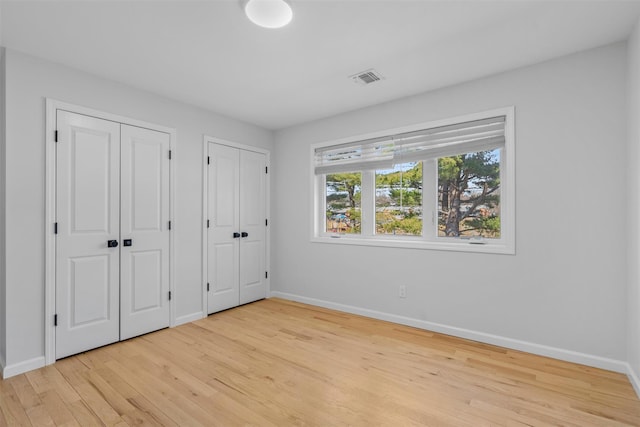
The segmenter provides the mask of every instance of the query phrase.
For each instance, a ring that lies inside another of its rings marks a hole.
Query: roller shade
[[[504,147],[505,143],[505,116],[491,118],[444,126],[373,139],[319,148],[315,148],[315,174],[321,174],[390,168],[396,164],[457,155],[473,152],[491,150]]]

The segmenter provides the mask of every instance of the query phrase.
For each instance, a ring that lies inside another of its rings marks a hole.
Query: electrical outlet
[[[406,286],[404,285],[400,285],[399,288],[399,297],[402,298],[406,298]]]

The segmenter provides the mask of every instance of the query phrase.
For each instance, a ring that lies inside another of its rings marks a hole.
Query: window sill
[[[311,243],[317,243],[347,245],[366,246],[400,248],[430,250],[455,251],[460,252],[502,254],[515,255],[515,251],[514,247],[501,242],[497,243],[486,241],[481,243],[465,241],[448,242],[442,241],[429,241],[407,238],[379,237],[371,238],[362,236],[342,235],[324,235],[311,237]]]

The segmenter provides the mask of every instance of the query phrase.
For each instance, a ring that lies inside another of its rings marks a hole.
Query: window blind
[[[314,153],[315,161],[315,174],[321,174],[391,168],[397,164],[495,149],[505,147],[505,116],[491,118],[432,128],[372,139],[331,146],[316,148]]]

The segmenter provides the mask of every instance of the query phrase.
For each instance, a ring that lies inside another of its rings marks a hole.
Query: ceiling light
[[[279,28],[288,24],[294,15],[291,8],[287,1],[283,0],[248,0],[245,4],[244,10],[248,18],[254,23],[259,26],[267,28]]]

